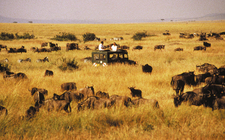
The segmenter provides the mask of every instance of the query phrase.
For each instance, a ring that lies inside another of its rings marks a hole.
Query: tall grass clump
[[[63,41],[68,41],[68,40],[72,41],[76,41],[77,39],[77,38],[74,34],[62,32],[62,34],[61,32],[58,36],[57,34],[53,39],[52,37],[52,40]]]
[[[146,31],[144,32],[138,32],[133,35],[132,39],[135,40],[140,40],[144,37],[147,37],[148,36]]]
[[[83,34],[83,41],[85,42],[89,41],[93,41],[96,37],[97,36],[93,33],[85,33],[87,34]]]
[[[75,58],[71,59],[63,58],[61,58],[61,64],[57,67],[63,71],[70,70],[71,71],[79,68],[78,63]]]
[[[15,35],[17,39],[32,39],[36,37],[32,34],[30,35],[29,33],[25,33],[22,35],[18,35],[18,33],[15,34]]]

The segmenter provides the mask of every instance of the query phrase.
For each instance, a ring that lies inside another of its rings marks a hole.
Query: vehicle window
[[[100,60],[105,60],[106,59],[105,54],[100,54]]]
[[[123,59],[121,58],[123,58],[123,54],[119,54],[119,58]]]
[[[93,54],[94,58],[94,60],[99,60],[99,54]]]
[[[110,54],[109,56],[110,60],[115,60],[118,56],[118,54]]]
[[[126,54],[124,54],[124,58],[128,58],[128,55]]]

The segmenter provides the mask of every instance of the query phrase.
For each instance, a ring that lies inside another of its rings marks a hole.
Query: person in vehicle
[[[100,44],[99,43],[99,48],[97,49],[101,50],[104,50],[105,47],[103,46],[104,42],[102,40]]]
[[[117,46],[115,42],[114,42],[112,46],[111,47],[112,52],[113,51],[117,51]]]

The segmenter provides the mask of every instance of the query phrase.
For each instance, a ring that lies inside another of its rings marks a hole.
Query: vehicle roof
[[[122,53],[126,54],[128,52],[125,50],[119,50],[115,51],[107,50],[100,50],[102,51],[98,50],[96,51],[91,52],[94,53],[101,53],[105,54],[108,53],[106,54],[117,53]]]

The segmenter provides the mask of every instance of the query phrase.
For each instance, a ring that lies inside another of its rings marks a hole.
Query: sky
[[[225,0],[0,0],[0,16],[12,18],[32,19],[45,20],[59,19],[82,20],[131,20],[148,19],[153,20],[157,19],[180,18],[189,18],[205,16],[205,15],[219,13],[225,13]]]

